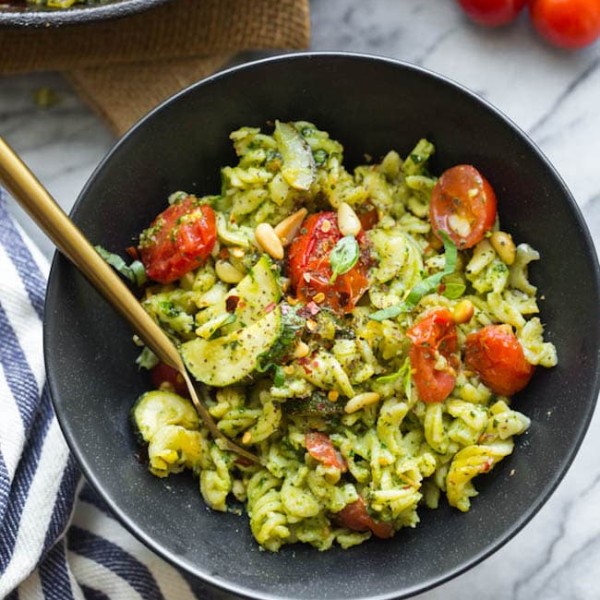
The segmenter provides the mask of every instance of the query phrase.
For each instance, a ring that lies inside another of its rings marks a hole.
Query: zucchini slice
[[[281,173],[285,181],[293,188],[297,190],[305,191],[309,190],[316,177],[316,168],[314,158],[310,147],[306,141],[292,124],[276,121],[275,129],[273,135],[283,159],[283,165],[281,169]]]
[[[182,358],[191,374],[199,381],[211,386],[222,387],[236,383],[242,380],[255,370],[258,365],[260,356],[271,348],[281,334],[282,324],[281,307],[275,307],[272,311],[267,313],[263,318],[244,328],[219,338],[208,340],[200,338],[184,343],[181,347]]]
[[[233,298],[237,298],[237,304],[233,313],[235,321],[221,330],[225,333],[230,333],[252,324],[263,317],[268,306],[278,303],[281,297],[281,291],[277,272],[273,270],[273,264],[269,256],[265,254],[258,261],[246,276],[240,281],[238,285],[230,290],[225,298],[200,313],[197,317],[197,326],[202,326],[220,318],[223,314],[228,314],[227,303]]]
[[[190,401],[172,392],[157,390],[143,393],[132,408],[131,416],[137,431],[144,441],[149,442],[160,429],[168,425],[177,425],[189,430],[199,429],[199,416]]]

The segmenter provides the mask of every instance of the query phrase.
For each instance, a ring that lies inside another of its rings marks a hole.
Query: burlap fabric
[[[48,70],[62,71],[66,74],[86,101],[105,118],[109,125],[119,135],[140,117],[170,95],[220,68],[236,53],[248,50],[281,49],[303,49],[309,44],[310,26],[308,0],[173,0],[143,13],[115,20],[54,29],[0,30],[0,68],[2,73],[17,73]]]

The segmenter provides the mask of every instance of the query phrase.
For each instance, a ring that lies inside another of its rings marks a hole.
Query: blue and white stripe
[[[198,597],[181,573],[158,557],[132,537],[113,517],[92,489],[84,483],[67,446],[53,411],[45,380],[42,345],[42,326],[44,295],[48,266],[44,258],[11,220],[5,206],[11,199],[0,189],[0,598],[11,600],[104,600],[108,599],[193,600]]]

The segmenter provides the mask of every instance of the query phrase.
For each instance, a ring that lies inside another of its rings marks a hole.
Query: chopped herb
[[[276,365],[274,369],[274,376],[273,383],[275,387],[282,387],[285,383],[285,373],[283,369],[280,365]]]
[[[450,299],[457,299],[461,297],[464,293],[466,289],[466,285],[461,282],[444,282],[444,290],[442,295]]]
[[[331,252],[329,258],[332,271],[332,275],[329,282],[330,284],[334,283],[338,276],[346,273],[352,269],[356,264],[358,260],[360,252],[358,242],[354,236],[345,236],[339,240]]]
[[[442,278],[455,272],[457,257],[457,247],[450,239],[445,232],[439,232],[443,239],[445,251],[445,265],[444,270],[428,277],[417,284],[412,288],[404,302],[376,312],[370,315],[370,319],[380,321],[396,317],[402,313],[411,312],[425,295],[435,290],[440,285]]]
[[[101,246],[97,245],[95,249],[102,258],[119,273],[128,279],[130,282],[139,286],[143,285],[146,281],[147,277],[143,264],[138,260],[133,261],[129,266],[124,259],[118,255],[108,251]]]

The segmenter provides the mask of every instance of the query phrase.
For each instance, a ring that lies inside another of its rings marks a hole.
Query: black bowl
[[[165,481],[153,478],[135,458],[137,449],[127,416],[134,399],[148,387],[147,378],[137,370],[130,330],[61,255],[54,260],[48,288],[45,324],[45,350],[50,388],[63,430],[88,479],[127,527],[159,554],[213,585],[253,598],[404,598],[456,576],[497,550],[529,521],[553,492],[574,458],[590,420],[599,388],[599,275],[596,255],[583,219],[566,186],[543,155],[519,129],[479,97],[441,77],[412,66],[380,58],[343,54],[298,54],[252,63],[211,77],[172,98],[134,127],[108,155],[84,189],[71,215],[90,239],[112,250],[124,249],[164,206],[168,193],[182,189],[204,195],[219,190],[219,168],[234,161],[227,133],[242,125],[264,126],[268,120],[311,120],[345,145],[348,165],[363,163],[365,153],[377,158],[393,147],[405,154],[422,135],[436,143],[436,172],[458,163],[474,163],[488,176],[498,195],[502,224],[518,242],[527,241],[541,252],[543,259],[532,267],[532,277],[545,298],[541,303],[547,338],[557,346],[560,364],[552,370],[539,369],[531,385],[514,402],[533,419],[530,431],[518,439],[516,450],[493,473],[477,482],[480,494],[467,515],[443,506],[437,511],[422,510],[418,528],[402,530],[392,541],[372,540],[356,548],[320,553],[308,546],[287,547],[277,554],[260,551],[250,534],[246,516],[213,513],[204,507],[194,480],[181,476]]]
[[[122,17],[146,10],[167,0],[106,0],[102,3],[75,5],[67,9],[54,9],[46,7],[30,6],[21,7],[9,6],[0,9],[0,27],[54,27],[87,23]],[[12,0],[8,0],[9,5]]]

